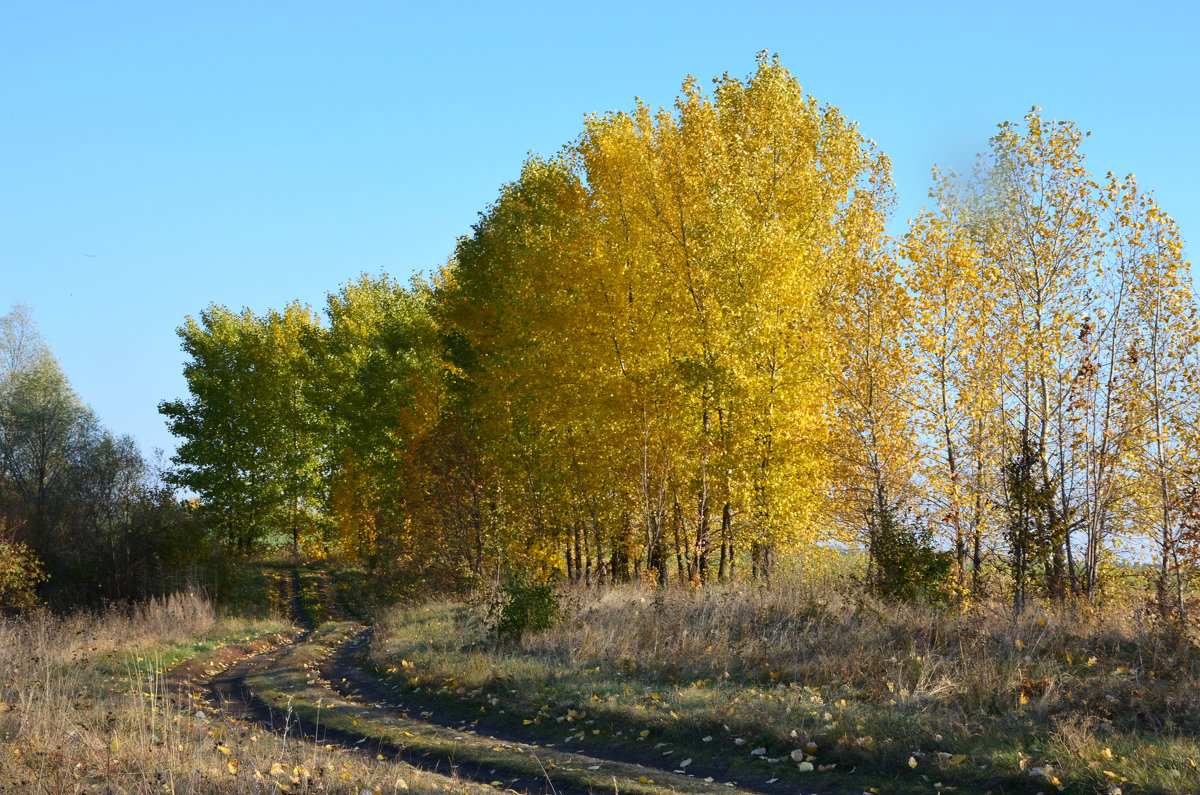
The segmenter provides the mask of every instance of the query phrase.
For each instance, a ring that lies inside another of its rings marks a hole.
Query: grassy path
[[[608,792],[645,795],[759,792],[768,795],[797,792],[794,782],[745,786],[727,778],[724,766],[655,754],[633,758],[626,750],[606,748],[603,742],[573,749],[558,746],[506,722],[480,719],[411,699],[400,700],[394,686],[365,670],[359,658],[370,638],[370,628],[350,620],[331,620],[314,627],[312,617],[317,594],[331,591],[318,575],[292,573],[290,602],[293,621],[304,628],[277,643],[250,649],[201,683],[212,704],[229,717],[275,730],[286,736],[327,749],[340,748],[378,760],[399,761],[430,772],[494,789],[562,795]],[[800,792],[824,795],[860,791],[805,785]],[[321,617],[344,615],[341,610],[325,608]]]
[[[309,592],[312,580],[293,569],[276,573],[276,604],[288,611],[292,629],[221,646],[180,662],[166,677],[175,701],[196,724],[206,726],[212,744],[231,777],[219,791],[276,792],[300,791],[449,793],[472,795],[494,792],[493,787],[454,776],[441,775],[426,766],[405,765],[401,754],[384,755],[378,747],[366,743],[362,733],[348,734],[321,725],[318,738],[302,704],[293,712],[289,703],[306,697],[301,691],[280,693],[270,684],[287,675],[297,655],[303,655],[338,631],[327,626],[314,630],[312,616],[325,610]]]
[[[496,723],[483,728],[479,723],[430,706],[400,701],[390,687],[356,665],[356,653],[370,636],[367,627],[350,622],[330,622],[247,676],[244,682],[280,726],[285,719],[297,733],[320,743],[335,743],[501,788],[532,792],[568,794],[608,791],[656,795],[667,792],[689,793],[794,792],[795,788],[746,787],[711,776],[702,766],[690,769],[690,759],[648,764],[605,752],[603,747],[574,750],[552,747]],[[805,786],[803,793],[841,793],[849,790]]]

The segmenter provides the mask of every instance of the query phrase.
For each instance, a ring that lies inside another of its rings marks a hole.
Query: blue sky
[[[25,301],[76,389],[114,432],[133,434],[146,450],[174,447],[155,405],[185,393],[176,326],[212,302],[262,311],[295,298],[322,307],[325,293],[360,273],[386,270],[399,277],[439,267],[503,183],[516,177],[528,151],[551,154],[579,134],[585,113],[630,108],[636,95],[655,105],[670,105],[685,76],[748,75],[760,49],[778,53],[809,94],[838,106],[892,157],[899,197],[895,230],[924,203],[933,164],[967,166],[1002,120],[1019,120],[1032,105],[1093,132],[1086,147],[1093,172],[1135,172],[1194,243],[1200,233],[1199,15],[1186,3],[642,3],[405,4],[401,3],[68,3],[0,0],[0,311]]]

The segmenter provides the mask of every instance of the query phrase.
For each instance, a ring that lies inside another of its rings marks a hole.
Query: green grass
[[[919,776],[908,782],[891,775],[859,770],[861,760],[829,760],[828,747],[818,743],[817,753],[802,755],[813,769],[802,772],[790,754],[813,740],[843,729],[852,716],[835,706],[836,719],[825,709],[803,709],[786,705],[803,689],[798,686],[751,684],[723,677],[690,678],[682,674],[641,668],[627,659],[614,665],[574,665],[560,658],[528,654],[488,643],[476,608],[448,603],[403,610],[399,622],[389,624],[372,653],[377,672],[403,688],[403,693],[465,716],[483,711],[504,712],[508,722],[550,747],[568,746],[625,755],[663,766],[687,759],[700,769],[714,764],[724,770],[724,780],[764,784],[772,779],[819,788],[843,788],[847,770],[854,769],[853,785],[860,790],[875,786],[889,792],[921,791],[925,783]],[[777,729],[791,727],[781,736]]]

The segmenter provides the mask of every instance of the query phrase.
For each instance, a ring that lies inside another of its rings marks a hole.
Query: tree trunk
[[[686,584],[688,579],[687,568],[685,565],[685,557],[686,551],[682,542],[682,511],[679,502],[676,500],[673,505],[673,515],[672,520],[674,541],[675,555],[677,566],[677,573],[681,584]]]
[[[575,561],[575,581],[580,582],[584,581],[584,557],[582,545],[581,530],[578,522],[575,522],[572,529]]]

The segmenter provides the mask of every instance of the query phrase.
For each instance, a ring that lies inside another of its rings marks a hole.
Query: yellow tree
[[[1147,511],[1160,517],[1153,524],[1164,580],[1177,542],[1184,488],[1179,478],[1186,415],[1183,386],[1191,376],[1185,353],[1191,344],[1190,295],[1181,274],[1177,234],[1166,216],[1129,180],[1099,187],[1085,168],[1081,134],[1071,122],[1046,122],[1035,107],[1021,125],[1004,123],[970,179],[938,175],[932,192],[938,208],[917,218],[905,241],[917,319],[915,339],[922,363],[921,403],[926,437],[939,439],[939,452],[925,463],[930,497],[953,531],[961,570],[964,509],[973,501],[976,528],[999,519],[1015,584],[1014,605],[1020,610],[1040,575],[1048,595],[1059,599],[1078,588],[1094,599],[1100,580],[1100,566],[1126,530],[1147,525]],[[965,478],[963,459],[974,458],[975,481]],[[1084,558],[1077,566],[1074,537],[1083,536]],[[1003,506],[1004,516],[989,517],[988,501]]]
[[[1084,555],[1080,585],[1089,602],[1095,600],[1101,586],[1101,563],[1110,556],[1128,524],[1136,478],[1132,478],[1131,462],[1140,443],[1138,385],[1129,370],[1128,354],[1137,332],[1138,308],[1133,289],[1141,277],[1138,252],[1141,234],[1134,219],[1142,202],[1132,181],[1122,185],[1110,175],[1103,202],[1109,221],[1104,240],[1103,253],[1092,287],[1092,304],[1077,333],[1081,348],[1081,360],[1071,384],[1068,411],[1073,427],[1071,448],[1076,462],[1078,518],[1076,523],[1083,533]]]
[[[504,187],[497,201],[481,217],[471,236],[461,240],[441,290],[439,311],[461,340],[455,363],[462,375],[461,388],[473,417],[471,434],[503,485],[499,506],[511,534],[500,542],[508,550],[549,567],[562,552],[569,577],[590,577],[605,541],[595,535],[602,510],[595,505],[599,492],[590,468],[578,465],[605,441],[596,427],[593,404],[599,391],[595,369],[594,334],[589,330],[586,306],[589,280],[582,186],[563,160],[528,160],[518,181]],[[593,517],[590,527],[583,525],[583,514]]]
[[[703,571],[708,531],[719,504],[721,561],[734,558],[735,534],[749,544],[754,572],[768,572],[777,545],[792,548],[814,539],[826,489],[827,365],[833,342],[826,313],[841,268],[854,261],[867,236],[855,224],[872,219],[886,206],[891,176],[887,162],[833,106],[820,106],[777,61],[763,55],[756,73],[744,81],[724,76],[710,99],[689,79],[672,113],[639,105],[633,113],[592,117],[577,146],[596,220],[606,322],[629,399],[630,436],[638,440],[642,511],[650,566],[661,565],[662,525],[684,490],[697,508],[689,527],[696,570]]]
[[[1007,429],[1007,457],[1014,466],[1007,498],[1012,518],[1009,529],[1016,584],[1014,603],[1019,609],[1024,604],[1028,579],[1036,566],[1043,569],[1047,591],[1057,599],[1065,596],[1075,568],[1069,529],[1075,507],[1070,489],[1071,469],[1068,412],[1072,383],[1082,357],[1079,332],[1089,300],[1087,285],[1097,266],[1102,246],[1098,215],[1102,196],[1085,168],[1081,146],[1084,136],[1071,122],[1045,122],[1036,107],[1025,117],[1023,127],[1006,122],[992,141],[991,169],[986,194],[989,201],[977,227],[984,266],[993,270],[999,300],[996,333],[1007,337],[1009,343],[1001,350],[1004,375],[1002,413]]]
[[[596,239],[594,283],[597,299],[595,324],[610,340],[619,425],[628,454],[620,468],[632,475],[641,521],[641,544],[648,568],[665,581],[672,496],[679,486],[683,455],[689,447],[688,386],[711,377],[712,355],[697,354],[693,345],[694,317],[703,325],[710,319],[705,286],[700,282],[697,228],[704,204],[688,161],[697,152],[683,144],[676,119],[665,109],[655,114],[641,102],[632,115],[614,113],[590,118],[576,149],[588,186]],[[677,105],[703,117],[709,105],[690,82]]]
[[[1138,191],[1131,174],[1113,203],[1117,209],[1114,227],[1119,255],[1130,271],[1129,298],[1132,306],[1133,330],[1123,363],[1131,394],[1127,396],[1139,421],[1137,453],[1132,465],[1137,479],[1136,499],[1141,527],[1156,548],[1159,560],[1158,603],[1164,617],[1175,611],[1184,620],[1181,535],[1184,529],[1188,497],[1198,460],[1194,444],[1197,427],[1196,394],[1200,379],[1196,350],[1200,343],[1200,325],[1177,225],[1148,194]]]
[[[917,468],[921,455],[914,411],[918,370],[917,357],[909,336],[913,303],[890,253],[867,241],[857,261],[847,262],[835,305],[831,309],[836,332],[836,356],[830,370],[832,385],[833,446],[838,458],[838,487],[833,490],[836,510],[848,533],[864,541],[871,556],[871,581],[878,587],[886,572],[889,551],[882,547],[897,540],[883,535],[898,529],[909,509],[919,508]]]
[[[937,200],[937,210],[925,212],[913,221],[902,246],[909,265],[906,277],[913,299],[913,343],[920,375],[912,398],[920,412],[920,429],[930,443],[924,471],[925,493],[935,522],[948,528],[955,555],[956,581],[961,593],[966,589],[967,560],[970,556],[971,592],[977,596],[980,592],[986,530],[990,521],[995,463],[991,440],[995,430],[996,369],[989,366],[996,341],[989,333],[995,307],[995,285],[990,283],[971,229],[971,200],[957,175],[935,171],[931,196]]]
[[[445,332],[460,342],[450,345],[470,433],[495,480],[498,525],[508,527],[500,546],[547,563],[561,551],[569,575],[585,579],[602,574],[605,550],[610,572],[633,556],[664,581],[672,568],[683,579],[725,576],[748,548],[754,574],[767,574],[777,550],[793,551],[819,537],[831,479],[831,366],[851,325],[833,316],[859,288],[885,304],[899,306],[900,293],[883,242],[883,220],[891,204],[890,164],[837,110],[808,97],[779,61],[762,56],[756,73],[745,80],[721,77],[711,97],[688,78],[673,108],[653,110],[641,102],[632,112],[590,117],[579,140],[555,160],[532,159],[460,244],[437,292]],[[641,516],[634,539],[628,515]]]

